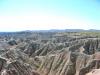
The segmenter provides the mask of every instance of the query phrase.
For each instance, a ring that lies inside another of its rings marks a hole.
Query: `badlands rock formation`
[[[100,33],[94,32],[18,32],[14,33],[4,33],[0,34],[0,75],[99,75],[100,73],[100,37],[99,35]]]
[[[85,75],[100,75],[100,69],[95,69],[90,72]]]

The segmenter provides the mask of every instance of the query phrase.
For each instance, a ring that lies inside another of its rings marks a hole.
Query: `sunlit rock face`
[[[92,71],[86,74],[87,75],[100,75],[100,69],[93,69]]]
[[[20,63],[18,61],[13,61],[13,62],[7,63],[5,64],[6,66],[3,66],[3,63],[2,64],[1,66],[3,67],[1,68],[2,69],[0,75],[40,75],[38,72],[34,71],[32,68],[26,65],[24,65],[24,64]],[[3,62],[3,61],[2,61]]]
[[[33,71],[28,74],[20,74],[22,73],[18,74],[19,73],[15,70],[3,70],[1,73],[1,75],[40,75],[40,74],[34,71]]]
[[[98,75],[100,67],[100,37],[95,36],[94,34],[92,35],[84,33],[76,32],[19,32],[17,33],[11,33],[0,36],[0,75],[90,75],[95,74],[93,75]]]

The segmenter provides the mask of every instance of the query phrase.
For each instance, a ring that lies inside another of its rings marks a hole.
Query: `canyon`
[[[100,33],[98,32],[93,32],[85,31],[87,32],[75,31],[71,32],[67,31],[42,31],[44,32],[38,31],[25,31],[21,32],[16,32],[0,33],[0,75],[100,75]]]

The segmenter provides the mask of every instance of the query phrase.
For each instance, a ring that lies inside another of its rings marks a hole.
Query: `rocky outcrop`
[[[86,74],[87,75],[100,75],[100,69],[93,69],[92,71]]]
[[[8,44],[12,46],[15,45],[17,45],[17,42],[15,40],[12,40],[8,41]]]
[[[10,62],[9,60],[1,58],[0,59],[0,75],[40,75],[40,74],[33,70],[30,66],[23,63],[21,63],[17,61]],[[9,61],[9,63],[7,62]]]
[[[92,35],[74,32],[67,32],[69,33],[63,32],[20,32],[18,33],[7,34],[0,36],[0,43],[0,75],[41,75],[39,74],[44,75],[83,75],[90,74],[94,68],[95,69],[100,69],[100,37],[96,35],[97,36]],[[92,72],[96,73],[98,72],[94,72],[94,71]]]
[[[39,69],[38,68],[38,72],[39,72],[43,75],[84,75],[90,71],[91,70],[95,68],[98,69],[96,68],[100,68],[100,63],[99,65],[100,61],[100,60],[98,60],[94,59],[98,57],[99,56],[95,57],[93,56],[95,55],[87,55],[82,53],[76,52],[65,51],[59,54],[46,56],[45,60],[43,61]]]

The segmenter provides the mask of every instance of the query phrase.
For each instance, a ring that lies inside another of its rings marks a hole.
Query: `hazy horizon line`
[[[53,31],[51,30],[56,31],[58,31],[63,30],[61,31],[70,30],[80,30],[87,31],[92,30],[96,31],[94,30],[100,31],[100,29],[37,29],[39,30],[35,29],[37,30],[34,29],[32,30],[21,30],[15,31],[17,30],[13,31],[0,31],[0,34],[2,32],[6,33],[4,32],[19,32],[32,31]]]

